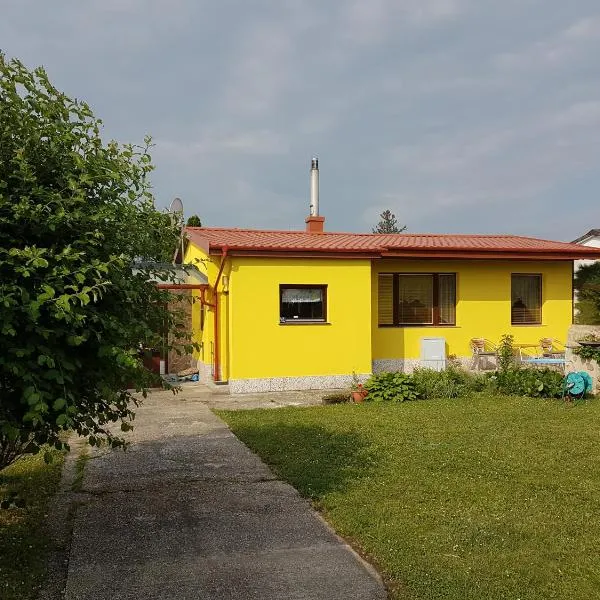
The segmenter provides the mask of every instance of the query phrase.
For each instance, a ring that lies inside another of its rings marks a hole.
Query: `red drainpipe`
[[[221,381],[219,371],[220,366],[219,353],[219,324],[218,320],[219,316],[219,310],[218,287],[225,264],[228,251],[228,246],[224,245],[222,249],[222,255],[220,267],[214,287],[214,296],[215,294],[214,303],[214,381],[217,382]]]

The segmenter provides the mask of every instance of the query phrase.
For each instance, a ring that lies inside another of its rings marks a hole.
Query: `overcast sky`
[[[600,182],[600,4],[595,0],[290,0],[1,0],[0,47],[10,57],[18,57],[31,67],[44,64],[54,84],[70,95],[86,100],[105,124],[104,136],[126,142],[141,142],[146,133],[155,138],[153,182],[158,205],[166,206],[175,195],[183,199],[187,214],[198,213],[207,226],[301,229],[308,210],[310,156],[319,155],[321,170],[321,211],[329,230],[370,231],[381,211],[389,207],[410,232],[514,233],[569,240],[600,226],[598,208]]]

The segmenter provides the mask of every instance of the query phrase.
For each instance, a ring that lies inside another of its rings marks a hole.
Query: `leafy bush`
[[[532,368],[511,368],[495,373],[490,376],[490,381],[495,387],[497,391],[509,395],[517,395],[533,397],[552,398],[560,398],[563,394],[563,376],[560,372],[547,368],[542,369]]]
[[[62,432],[71,429],[95,445],[106,439],[113,447],[125,444],[117,432],[130,430],[136,398],[126,388],[142,389],[153,380],[137,352],[137,347],[158,347],[167,339],[191,352],[188,331],[183,325],[183,310],[168,311],[167,303],[184,302],[185,296],[158,289],[151,279],[167,276],[153,264],[170,261],[181,231],[171,218],[155,209],[149,177],[152,168],[149,137],[141,147],[103,141],[102,124],[83,101],[70,99],[51,85],[43,68],[30,72],[19,61],[7,61],[0,53],[0,469],[25,452],[35,452],[45,443],[60,450],[67,448]],[[136,274],[131,267],[135,259],[146,261]]]
[[[417,399],[419,395],[416,389],[415,383],[410,375],[397,372],[386,372],[372,375],[364,386],[369,393],[365,400],[377,402],[386,401],[395,401],[400,402]]]
[[[504,334],[501,339],[497,349],[498,363],[499,370],[503,372],[515,366],[515,359],[514,336]]]
[[[483,391],[488,385],[488,379],[483,375],[470,373],[461,368],[454,366],[450,366],[442,371],[436,371],[425,368],[418,368],[413,372],[412,377],[418,393],[421,398],[455,398],[465,396],[474,392]]]
[[[322,399],[323,404],[336,404],[345,403],[350,401],[350,396],[349,392],[339,392],[335,393],[324,395]]]

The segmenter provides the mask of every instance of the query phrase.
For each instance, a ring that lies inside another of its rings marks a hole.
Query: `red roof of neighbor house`
[[[528,258],[570,260],[577,258],[600,258],[600,249],[587,247],[571,243],[544,240],[527,237],[504,235],[424,234],[370,234],[326,232],[320,233],[311,233],[304,231],[259,230],[228,228],[201,228],[187,227],[186,232],[190,241],[211,253],[221,253],[226,246],[230,254],[290,254],[345,255],[379,257],[496,258]]]

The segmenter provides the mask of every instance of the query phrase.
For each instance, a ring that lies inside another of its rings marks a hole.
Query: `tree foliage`
[[[137,347],[155,347],[168,330],[174,330],[180,315],[167,311],[166,304],[173,296],[150,282],[152,266],[132,272],[133,261],[142,258],[146,261],[169,261],[180,234],[168,215],[155,210],[148,179],[152,167],[148,139],[142,147],[102,141],[101,122],[84,102],[69,98],[52,86],[43,68],[30,71],[17,61],[0,56],[0,469],[24,451],[36,451],[45,442],[63,449],[61,431],[72,429],[95,445],[104,439],[115,447],[124,444],[112,428],[129,429],[136,400],[128,388],[144,389],[151,376],[143,366]]]
[[[380,214],[380,220],[376,226],[372,230],[373,233],[388,234],[400,233],[406,230],[408,226],[404,225],[400,226],[397,221],[396,216],[388,208]]]
[[[201,227],[202,225],[200,217],[195,214],[190,216],[187,220],[187,221],[186,225],[190,227]]]
[[[594,263],[583,265],[575,272],[574,283],[574,287],[577,293],[576,312],[576,319],[579,324],[600,325],[600,262],[594,262]]]

